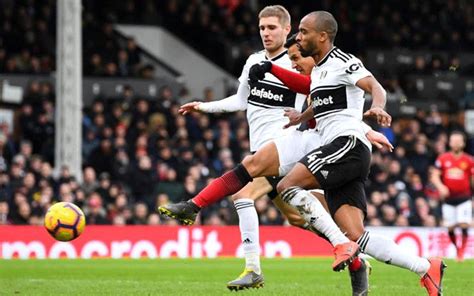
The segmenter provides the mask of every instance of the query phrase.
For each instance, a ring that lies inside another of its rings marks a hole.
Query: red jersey
[[[470,182],[471,178],[474,174],[474,160],[469,154],[463,153],[457,158],[452,152],[447,152],[440,155],[437,159],[435,164],[437,168],[441,170],[441,179],[443,183],[450,190],[450,196],[447,198],[465,198],[471,196],[471,186]]]

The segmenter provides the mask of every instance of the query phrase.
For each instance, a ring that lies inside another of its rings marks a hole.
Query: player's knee
[[[234,202],[239,199],[240,199],[244,197],[240,196],[241,195],[237,193],[237,194],[232,195],[231,198],[233,202],[234,200]]]
[[[241,199],[250,199],[254,201],[260,197],[254,192],[250,190],[247,191],[239,192],[231,196],[232,201],[235,201]]]
[[[256,155],[248,155],[243,159],[242,164],[244,166],[251,177],[258,177],[261,172],[261,170],[258,159],[254,156]]]

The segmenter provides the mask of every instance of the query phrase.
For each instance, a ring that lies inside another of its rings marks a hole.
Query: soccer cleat
[[[358,270],[354,271],[350,271],[350,275],[352,288],[352,296],[364,296],[368,295],[369,289],[369,276],[372,270],[372,267],[368,261],[364,259],[360,258],[361,264]]]
[[[427,273],[420,279],[420,284],[425,287],[427,291],[429,296],[442,296],[442,281],[444,270],[447,267],[443,261],[439,258],[432,258],[428,259],[430,263],[430,267]]]
[[[351,241],[346,243],[336,245],[334,249],[335,259],[335,260],[332,265],[333,270],[336,271],[340,271],[342,270],[358,255],[359,251],[359,246],[356,242]]]
[[[238,278],[232,281],[228,282],[227,287],[229,290],[233,291],[237,291],[245,289],[254,288],[260,288],[264,286],[264,279],[263,274],[260,274],[260,275],[256,273],[252,270],[246,268],[239,276]]]
[[[199,207],[190,201],[183,201],[178,203],[165,205],[166,206],[159,206],[158,210],[160,214],[176,219],[185,225],[193,225],[196,219],[197,215],[199,211]]]

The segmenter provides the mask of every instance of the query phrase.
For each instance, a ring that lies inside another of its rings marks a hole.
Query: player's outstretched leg
[[[228,282],[227,286],[229,290],[233,291],[235,290],[236,291],[251,288],[259,288],[264,286],[264,279],[263,274],[258,274],[253,271],[249,269],[245,269],[243,273],[236,279],[232,281]]]
[[[273,176],[278,175],[279,171],[278,153],[274,142],[269,142],[257,151],[255,155],[246,156],[240,164],[230,171],[215,179],[195,196],[195,197],[188,201],[175,204],[170,204],[157,209],[162,214],[177,219],[182,223],[188,225],[192,225],[200,209],[208,206],[230,195],[237,193],[255,178],[262,176]]]
[[[349,272],[351,280],[352,292],[352,296],[364,296],[368,295],[369,289],[369,276],[371,272],[372,268],[368,261],[360,257],[356,257],[349,266]]]
[[[206,207],[228,196],[237,192],[241,189],[253,179],[243,165],[239,164],[234,169],[215,179],[195,196],[195,197],[190,200],[164,206],[158,208],[158,211],[162,214],[178,220],[185,225],[190,225],[194,224],[195,219],[201,208]]]
[[[352,291],[353,295],[366,295],[369,288],[369,284],[368,277],[372,269],[369,262],[357,256],[349,265],[349,273],[351,281]],[[279,196],[271,200],[288,220],[290,225],[301,228],[319,236],[330,243],[329,239],[319,232],[314,227],[304,220],[296,209],[282,201]],[[311,193],[314,197],[318,199],[328,213],[329,212],[326,200],[321,190],[312,190]]]
[[[332,267],[334,271],[341,271],[359,254],[359,248],[358,244],[348,239],[342,232],[328,213],[317,199],[315,199],[311,193],[296,186],[285,188],[282,193],[282,200],[289,204],[298,210],[301,216],[317,230],[327,237],[334,247],[335,260],[333,263]]]
[[[440,258],[435,258],[427,259],[408,253],[393,241],[383,236],[367,232],[366,230],[358,240],[358,242],[361,248],[361,251],[373,257],[379,261],[407,269],[421,275],[421,285],[425,287],[429,295],[432,296],[442,295],[442,286],[443,272],[446,266]]]
[[[197,215],[200,210],[201,209],[190,200],[173,204],[169,204],[164,206],[157,207],[160,214],[170,217],[177,220],[181,223],[185,225],[194,225]]]

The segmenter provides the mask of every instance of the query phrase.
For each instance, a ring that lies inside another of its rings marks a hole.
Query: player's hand
[[[180,107],[178,111],[180,114],[185,115],[188,113],[192,112],[199,111],[199,106],[201,103],[202,102],[194,101],[185,104],[181,106]]]
[[[272,63],[269,61],[263,61],[250,67],[249,71],[249,75],[248,77],[250,82],[255,82],[259,80],[263,80],[265,76],[265,73],[270,72],[272,67]]]
[[[443,201],[448,197],[450,192],[449,193],[449,188],[443,184],[441,184],[438,188],[440,199],[442,201]]]
[[[372,131],[367,132],[366,136],[369,141],[375,146],[379,149],[383,150],[386,149],[391,152],[392,152],[394,148],[392,144],[389,141],[386,136],[379,132],[371,130]]]
[[[368,118],[367,117],[376,119],[378,124],[382,126],[387,127],[391,125],[391,121],[392,119],[390,115],[384,110],[380,107],[372,107],[364,113],[364,118]]]
[[[441,174],[440,170],[432,166],[428,169],[428,182],[435,186],[439,194],[440,201],[444,201],[445,198],[449,196],[449,188],[441,182]]]
[[[283,128],[285,129],[295,125],[297,125],[301,123],[301,112],[300,112],[293,108],[285,108],[284,111],[284,116],[287,117],[288,117],[289,121]]]

